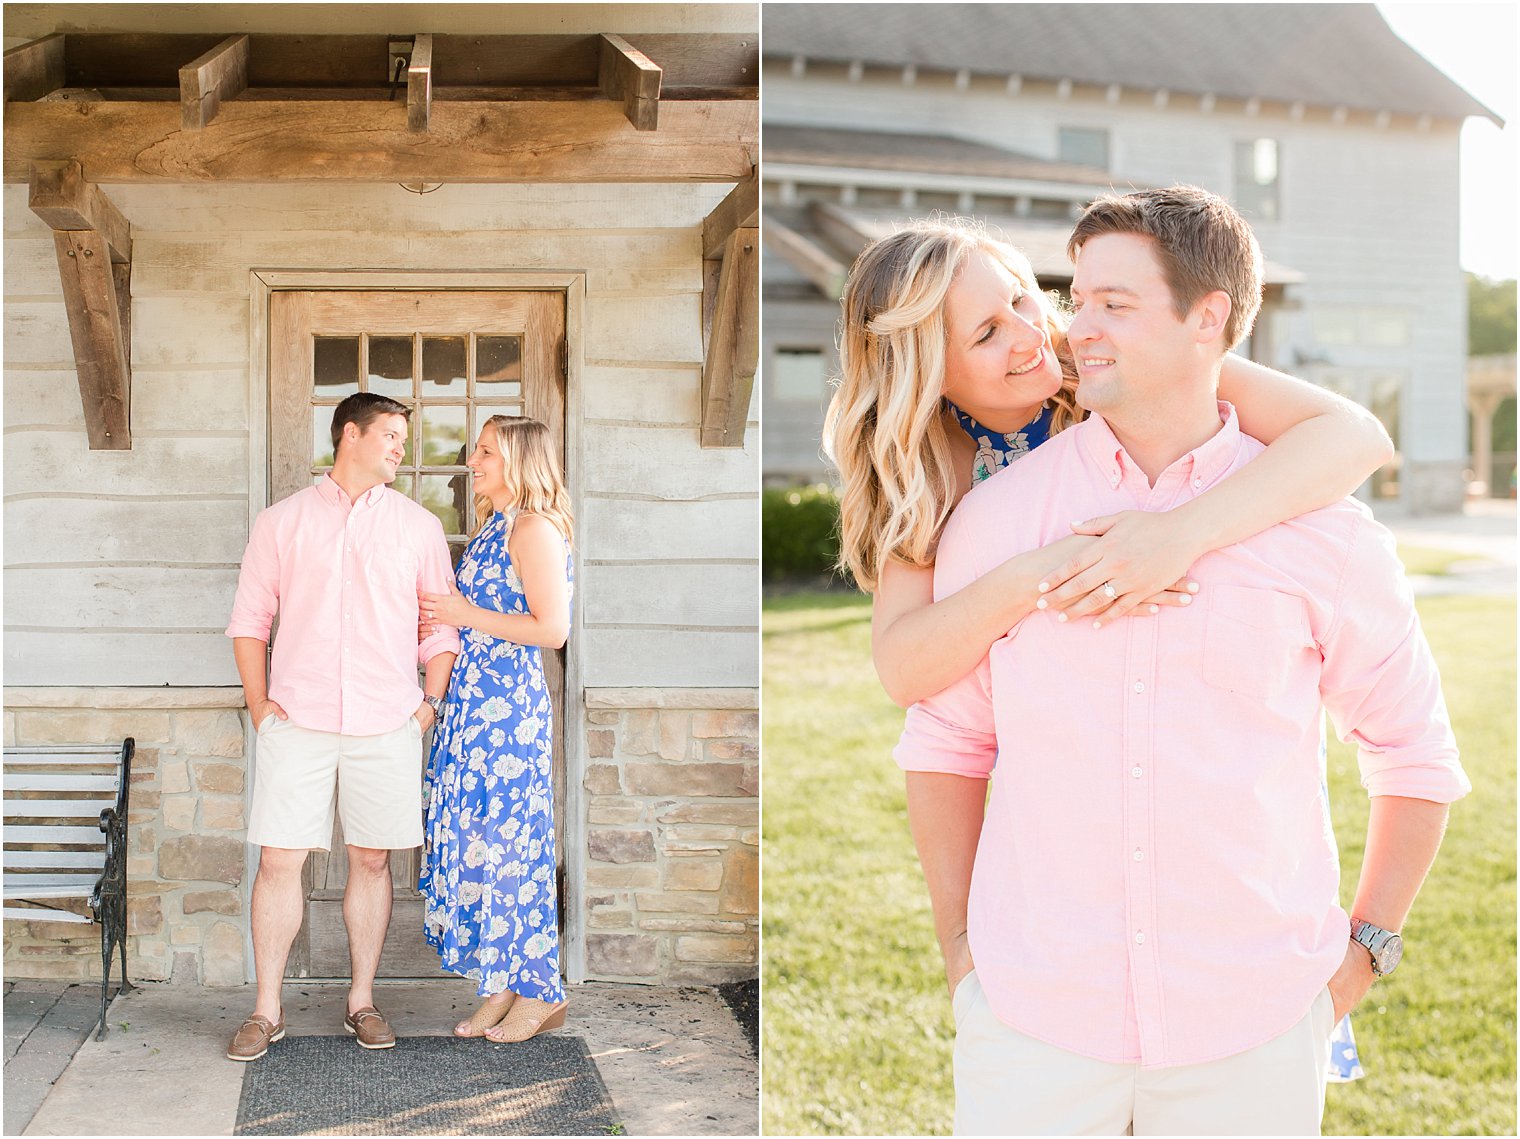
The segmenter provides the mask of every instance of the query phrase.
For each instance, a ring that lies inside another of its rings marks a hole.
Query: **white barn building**
[[[1463,499],[1467,448],[1465,287],[1458,254],[1458,151],[1461,122],[1470,115],[1495,117],[1395,36],[1370,4],[854,5],[766,4],[763,19],[765,249],[762,276],[766,309],[762,377],[768,482],[827,478],[817,442],[834,359],[837,282],[866,238],[903,219],[941,211],[984,217],[1030,254],[1044,285],[1063,288],[1071,277],[1063,246],[1073,216],[1097,191],[1190,182],[1231,199],[1252,222],[1268,261],[1268,292],[1255,334],[1243,353],[1357,399],[1380,415],[1398,447],[1397,460],[1372,480],[1366,492],[1416,511],[1457,509]]]

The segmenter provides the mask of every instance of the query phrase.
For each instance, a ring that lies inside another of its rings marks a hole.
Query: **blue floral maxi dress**
[[[978,446],[973,465],[972,483],[979,482],[1009,465],[1049,439],[1053,410],[1047,406],[1032,422],[1016,432],[1003,434],[989,429],[958,408],[945,401],[961,426]],[[1350,1082],[1366,1075],[1359,1056],[1349,1012],[1337,1022],[1332,1034],[1328,1078],[1331,1083]],[[1322,716],[1320,750],[1321,777],[1325,808],[1328,814],[1328,788],[1325,775],[1327,756],[1326,735]]]
[[[477,980],[480,997],[510,991],[554,1003],[564,999],[560,980],[552,789],[552,705],[539,647],[520,645],[468,627],[461,630],[461,651],[453,670],[446,705],[436,730],[425,779],[425,858],[418,885],[425,904],[424,933],[447,971]],[[505,613],[528,613],[522,585],[507,548],[516,512],[498,512],[467,545],[456,576],[460,593],[475,606]],[[567,577],[573,572],[567,547]]]

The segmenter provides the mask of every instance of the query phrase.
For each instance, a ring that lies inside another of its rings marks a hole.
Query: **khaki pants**
[[[957,1029],[954,1062],[956,1135],[1320,1135],[1334,1010],[1329,990],[1323,989],[1306,1016],[1288,1032],[1247,1052],[1208,1063],[1146,1070],[1135,1064],[1115,1064],[1087,1058],[1021,1034],[1000,1021],[990,1009],[974,971],[958,986],[953,999]]]

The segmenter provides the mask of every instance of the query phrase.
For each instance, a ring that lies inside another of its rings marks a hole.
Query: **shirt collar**
[[[371,505],[378,503],[386,488],[386,484],[378,483],[363,494],[355,502],[351,504],[346,493],[328,472],[316,485],[317,492],[330,504],[348,509],[351,505],[362,504]]]
[[[1198,447],[1181,457],[1168,467],[1168,472],[1184,464],[1195,490],[1201,490],[1211,486],[1230,470],[1239,452],[1242,438],[1236,413],[1232,405],[1224,401],[1217,402],[1222,428]],[[1093,413],[1083,424],[1083,442],[1090,456],[1114,487],[1120,484],[1127,472],[1139,472],[1139,467],[1127,453],[1102,416]]]

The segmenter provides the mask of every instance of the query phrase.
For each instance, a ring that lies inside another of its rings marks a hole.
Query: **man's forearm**
[[[251,637],[234,637],[233,641],[235,662],[245,695],[245,703],[251,714],[257,705],[268,698],[267,656],[268,646],[266,641]]]
[[[906,773],[907,801],[910,827],[922,866],[933,909],[936,933],[948,962],[953,948],[966,934],[967,905],[975,857],[985,813],[987,780],[948,774],[910,771]]]
[[[1440,847],[1448,814],[1448,804],[1395,796],[1374,796],[1371,801],[1365,853],[1352,912],[1353,916],[1393,931],[1400,931]]]

